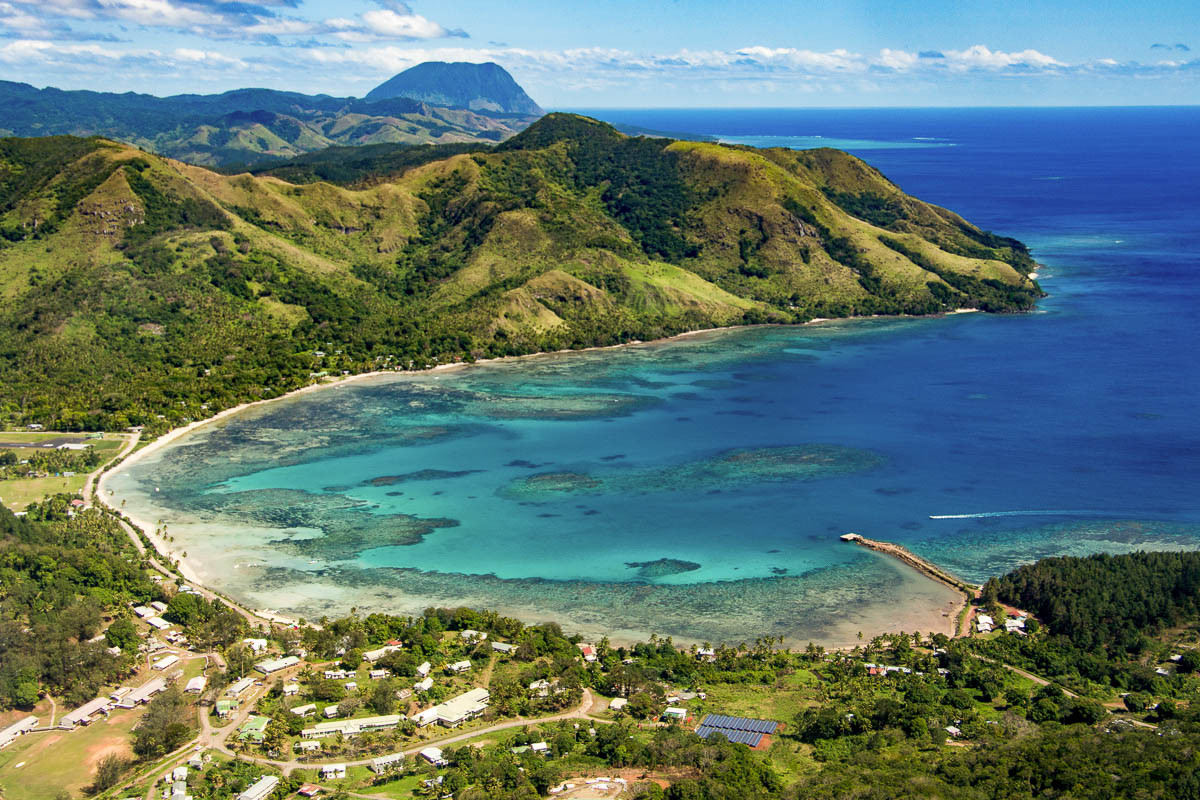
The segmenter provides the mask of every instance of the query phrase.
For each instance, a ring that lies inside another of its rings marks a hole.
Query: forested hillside
[[[997,311],[1028,309],[1041,292],[1028,275],[1034,264],[1021,243],[986,233],[950,212],[909,197],[868,165],[840,151],[758,150],[707,143],[626,137],[596,120],[556,113],[491,151],[464,153],[431,162],[356,163],[324,173],[349,185],[318,182],[294,185],[270,176],[225,176],[95,138],[0,139],[0,415],[7,424],[34,422],[67,429],[177,424],[249,399],[278,396],[319,376],[649,339],[718,325],[874,314],[927,314],[968,306]]]

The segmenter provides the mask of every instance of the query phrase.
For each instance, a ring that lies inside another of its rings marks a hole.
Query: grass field
[[[8,508],[15,511],[23,510],[30,504],[41,500],[51,495],[60,493],[75,494],[82,490],[87,478],[86,474],[79,474],[69,477],[56,477],[19,479],[0,481],[0,501]]]
[[[83,787],[91,782],[95,768],[101,758],[110,753],[120,753],[130,757],[129,731],[141,715],[140,711],[116,710],[106,719],[101,719],[84,728],[71,731],[54,731],[25,735],[0,753],[0,795],[7,800],[49,800],[65,789],[73,795],[81,795]]]
[[[30,503],[39,501],[51,495],[60,493],[73,494],[81,492],[87,480],[87,472],[67,477],[26,478],[0,481],[0,503],[14,511],[24,510]],[[9,448],[22,459],[37,451],[38,442],[75,435],[69,434],[38,432],[23,432],[0,432],[0,441],[13,442],[29,442],[30,448]],[[125,444],[125,438],[107,433],[103,439],[86,440],[102,458],[102,465],[113,459]]]

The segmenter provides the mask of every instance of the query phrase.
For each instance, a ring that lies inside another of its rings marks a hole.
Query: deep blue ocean
[[[118,475],[109,484],[142,518],[167,520],[179,549],[202,555],[204,578],[250,603],[315,616],[351,608],[410,611],[432,604],[490,605],[530,619],[559,618],[583,631],[630,637],[655,632],[693,640],[749,640],[766,633],[842,644],[854,630],[930,628],[954,597],[873,553],[837,542],[843,531],[898,541],[975,581],[1047,554],[1200,547],[1200,112],[1200,108],[1097,109],[589,111],[610,121],[764,147],[839,147],[868,160],[909,194],[954,210],[985,229],[1021,239],[1032,248],[1047,296],[1031,314],[837,322],[806,327],[743,329],[605,351],[517,360],[448,373],[363,382],[270,404],[205,429]]]

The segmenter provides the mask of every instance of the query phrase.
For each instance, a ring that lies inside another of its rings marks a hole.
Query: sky
[[[922,0],[844,0],[822,3],[726,0],[410,0],[0,0],[0,79],[71,89],[169,94],[256,87],[359,97],[393,74],[425,60],[501,63],[544,108],[790,107],[1147,105],[1200,103],[1200,0],[1157,0],[1153,3],[1104,0]]]

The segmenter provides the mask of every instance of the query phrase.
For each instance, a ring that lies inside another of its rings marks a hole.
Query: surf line
[[[939,520],[946,519],[963,519],[1020,516],[1129,516],[1118,512],[1091,510],[1014,510],[1004,511],[941,515],[930,515],[929,519]]]

